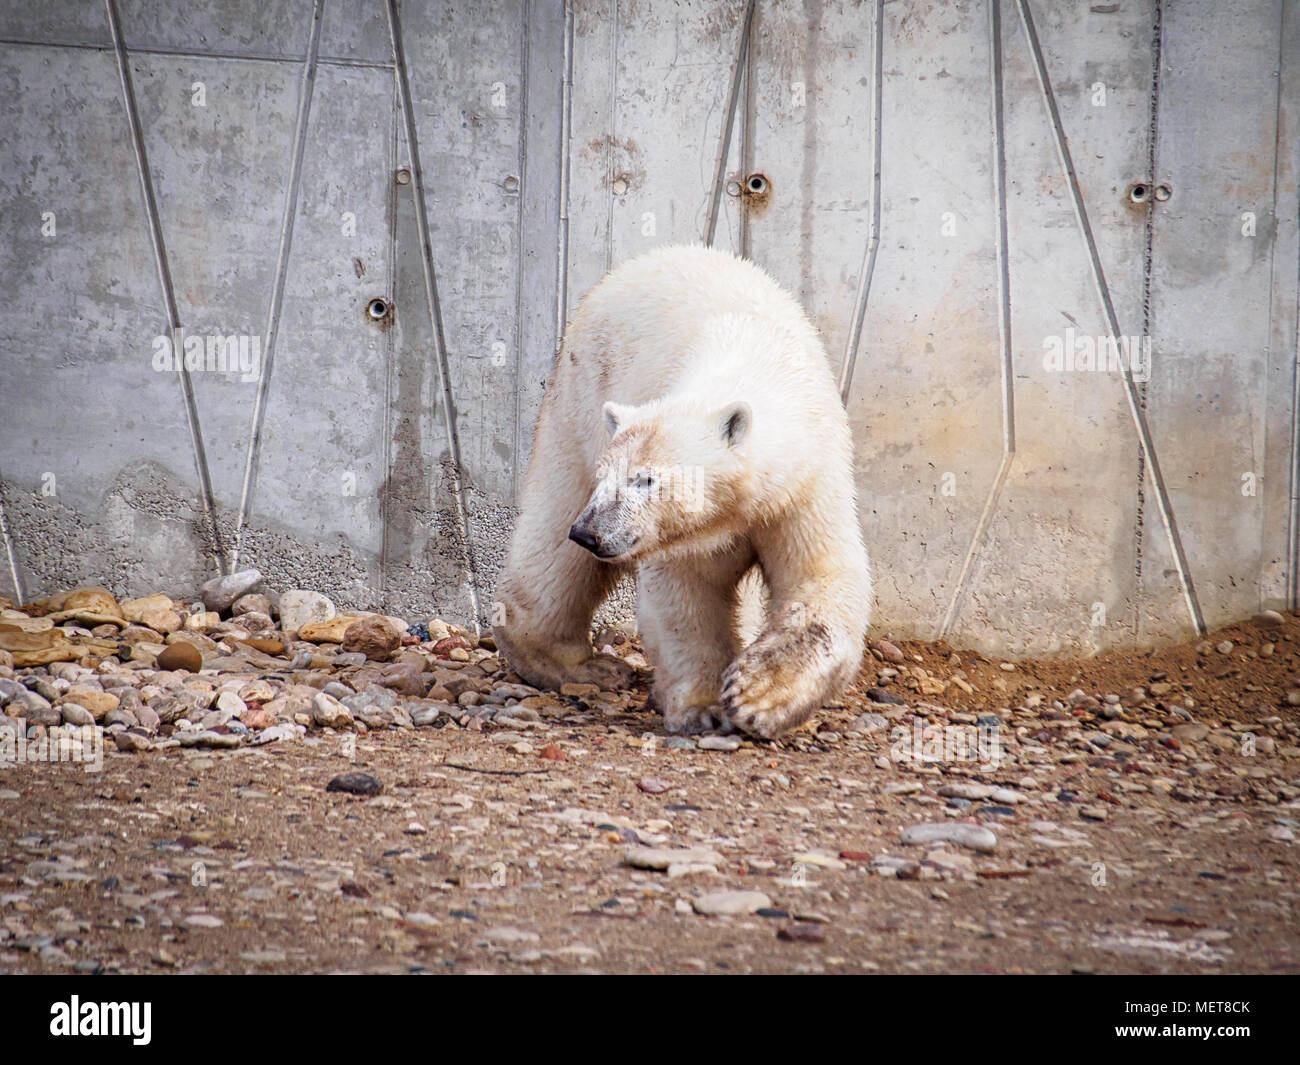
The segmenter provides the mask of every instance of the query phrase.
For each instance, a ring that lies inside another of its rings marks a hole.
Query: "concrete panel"
[[[861,511],[877,572],[877,617],[883,631],[930,636],[940,633],[970,543],[1002,461],[1001,357],[998,339],[996,231],[993,204],[988,17],[982,7],[955,9],[939,2],[885,6],[880,77],[882,158],[880,251],[865,299],[864,328],[847,400],[857,442]],[[820,282],[835,299],[833,326],[817,317],[832,344],[832,359],[843,360],[866,254],[869,181],[874,166],[870,130],[873,70],[869,4],[861,9],[861,35],[838,67],[820,68],[836,85],[851,87],[856,98],[837,104],[835,95],[818,103],[817,119],[844,130],[836,139],[850,144],[844,153],[815,148],[822,172],[821,201],[810,214],[820,242],[807,241],[801,257],[823,260]],[[940,112],[951,116],[942,137],[917,136]],[[852,227],[833,208],[835,203],[862,203]]]
[[[1271,279],[1274,251],[1280,3],[1254,5],[1229,21],[1195,5],[1173,5],[1164,14],[1157,167],[1159,180],[1172,186],[1172,198],[1154,208],[1152,340],[1157,354],[1151,388],[1151,421],[1164,461],[1171,497],[1178,508],[1189,558],[1204,600],[1207,624],[1218,625],[1258,609],[1264,512],[1266,447],[1264,414],[1268,409]],[[1242,235],[1245,213],[1255,215],[1255,235]],[[1294,258],[1284,255],[1280,268],[1294,270]]]
[[[389,197],[393,184],[393,79],[389,71],[321,66],[315,82],[273,365],[240,564],[286,574],[295,584],[320,583],[325,572],[328,591],[360,606],[381,601],[384,485],[388,475],[389,427],[394,401],[387,388],[393,336],[385,323],[370,319],[366,309],[373,298],[393,300]],[[218,468],[233,458],[241,477],[249,443],[246,427]],[[277,246],[263,235],[258,266],[274,270]],[[260,331],[267,312],[267,292],[253,292]],[[245,416],[251,411],[251,393],[244,393],[239,404]],[[283,209],[283,187],[270,198],[277,210]]]
[[[107,52],[7,45],[0,52],[0,209],[6,221],[0,256],[6,297],[0,304],[0,476],[22,587],[15,590],[11,572],[0,574],[0,594],[34,597],[87,580],[106,581],[120,588],[189,588],[212,574],[198,526],[197,478],[177,378],[152,371],[152,338],[168,333],[168,321],[155,268],[114,58]],[[43,236],[43,215],[52,214],[53,231]]]
[[[570,137],[568,306],[569,312],[611,266],[662,243],[702,241],[707,233],[711,190],[729,115],[728,105],[746,4],[735,0],[725,4],[693,2],[668,6],[619,0],[575,3],[573,119]],[[733,197],[724,197],[713,244],[739,251],[738,213]],[[725,172],[732,176],[740,169],[740,137],[734,135]]]
[[[1150,81],[1150,39],[1143,32],[1148,13],[1136,7],[1081,16],[1058,5],[1028,5],[1028,19],[1012,4],[1003,4],[1003,41],[1008,190],[1008,253],[1015,408],[1014,455],[985,538],[972,562],[969,597],[953,628],[955,642],[1013,653],[1044,651],[1091,652],[1106,644],[1132,641],[1135,619],[1138,436],[1126,400],[1123,378],[1116,370],[1059,367],[1046,361],[1054,345],[1098,347],[1113,331],[1104,307],[1102,287],[1119,315],[1137,316],[1144,268],[1142,220],[1124,216],[1122,198],[1126,175],[1146,154],[1145,90]],[[1141,321],[1118,325],[1121,333],[1141,333]],[[1097,83],[1107,86],[1104,106],[1093,102]],[[1063,160],[1061,145],[1068,151],[1070,171]]]

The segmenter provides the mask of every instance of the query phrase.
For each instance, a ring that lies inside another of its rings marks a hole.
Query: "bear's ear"
[[[752,411],[748,403],[739,401],[729,405],[720,412],[719,419],[720,430],[723,441],[730,447],[735,447],[739,445],[747,434],[752,420]]]
[[[611,401],[604,404],[603,409],[604,422],[611,437],[617,434],[621,425],[626,424],[633,409],[632,407],[616,403]]]

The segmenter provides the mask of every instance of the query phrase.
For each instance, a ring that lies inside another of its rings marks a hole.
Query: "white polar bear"
[[[770,739],[794,727],[851,683],[860,665],[871,607],[871,576],[856,510],[850,428],[818,336],[796,301],[759,267],[720,250],[668,245],[612,270],[584,299],[571,322],[541,408],[517,523],[494,609],[494,638],[512,667],[531,684],[550,688],[572,680],[614,689],[633,678],[623,659],[593,652],[589,632],[594,611],[622,574],[637,570],[639,627],[654,670],[653,693],[670,733],[733,726]],[[742,579],[756,569],[769,597],[761,632],[747,646],[736,625]]]

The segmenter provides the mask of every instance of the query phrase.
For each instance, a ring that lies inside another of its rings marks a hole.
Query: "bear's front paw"
[[[584,662],[575,673],[573,679],[578,682],[594,684],[603,690],[616,691],[629,688],[637,677],[637,671],[632,664],[614,655],[597,653]]]
[[[809,716],[812,707],[802,707],[792,700],[792,695],[766,671],[748,671],[736,662],[724,673],[721,697],[722,706],[730,721],[737,729],[767,739],[774,739],[798,725]]]
[[[718,704],[704,707],[692,707],[664,712],[664,729],[671,734],[695,734],[720,729],[731,732],[731,726],[722,709]]]

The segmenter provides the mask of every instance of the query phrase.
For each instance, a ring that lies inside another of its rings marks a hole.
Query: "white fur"
[[[638,567],[640,628],[656,670],[655,693],[669,728],[687,731],[727,722],[765,736],[791,728],[850,682],[859,664],[871,603],[870,572],[856,511],[851,433],[820,339],[795,300],[756,265],[717,250],[673,245],[652,251],[612,271],[586,296],[571,323],[541,413],[495,625],[501,647],[520,674],[542,684],[576,678],[617,683],[627,678],[621,663],[592,655],[587,633],[593,610],[621,571]],[[667,544],[664,531],[696,519],[652,497],[650,473],[701,468],[707,524]],[[737,585],[757,566],[770,597],[762,633],[740,641]],[[574,521],[619,552],[606,562],[566,538]],[[615,503],[596,491],[602,481],[623,486]]]

